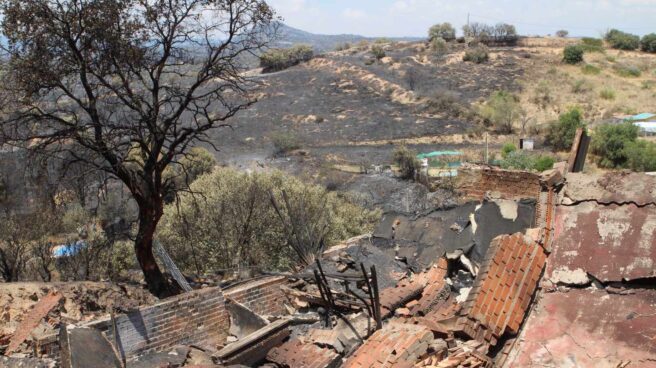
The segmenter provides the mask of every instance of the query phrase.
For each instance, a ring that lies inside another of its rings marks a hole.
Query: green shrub
[[[502,158],[507,158],[510,153],[517,151],[517,147],[512,143],[507,143],[503,145],[501,152]]]
[[[616,95],[615,91],[613,89],[609,88],[605,88],[600,91],[600,97],[603,99],[607,100],[611,100],[615,99]]]
[[[641,72],[640,68],[634,65],[622,64],[618,64],[620,65],[615,65],[613,69],[614,69],[617,74],[623,77],[639,77],[641,76]]]
[[[616,29],[613,29],[605,34],[605,40],[609,43],[612,48],[623,50],[636,50],[640,45],[640,36],[634,35],[620,31]]]
[[[606,55],[606,60],[611,63],[615,63],[617,59],[616,58],[615,56],[609,55],[607,57]]]
[[[627,167],[636,172],[651,172],[656,171],[656,143],[641,140],[637,140],[634,142],[628,142],[625,147],[625,154],[627,162]]]
[[[395,165],[399,167],[400,173],[401,178],[408,180],[414,179],[416,174],[419,169],[421,164],[417,157],[417,153],[411,150],[404,146],[400,146],[394,150],[393,155],[393,161]]]
[[[576,80],[572,86],[572,92],[577,94],[589,92],[592,88],[589,82],[585,79],[578,79],[580,80]]]
[[[296,45],[288,49],[271,49],[264,53],[260,57],[260,65],[263,69],[264,73],[280,71],[305,61],[309,61],[313,58],[314,54],[312,47],[307,45]]]
[[[597,52],[604,53],[605,51],[603,45],[603,40],[594,38],[586,37],[584,37],[580,46],[581,46],[585,53],[586,52]]]
[[[579,108],[571,108],[568,112],[561,114],[558,121],[550,124],[545,141],[546,144],[551,146],[554,150],[559,151],[569,150],[570,149],[578,128],[585,128],[582,112]]]
[[[428,33],[429,41],[433,41],[438,38],[440,38],[446,41],[450,41],[455,40],[456,36],[455,30],[451,24],[447,22],[443,23],[434,25],[430,28]]]
[[[644,35],[642,39],[640,44],[642,52],[643,51],[652,53],[656,53],[656,33],[649,33],[651,34]]]
[[[374,57],[378,60],[382,59],[382,58],[386,57],[386,53],[383,47],[379,45],[376,44],[371,47],[371,52]]]
[[[597,47],[603,47],[603,40],[601,39],[589,37],[583,37],[582,40],[581,39],[583,45]]]
[[[431,41],[431,47],[432,51],[439,55],[441,55],[447,52],[448,48],[448,42],[441,38],[436,38]]]
[[[598,67],[590,64],[585,64],[581,69],[582,73],[588,75],[596,75],[600,73],[601,71],[602,70]]]
[[[274,146],[274,151],[276,155],[281,155],[285,154],[289,152],[300,148],[300,144],[299,140],[296,135],[290,132],[278,132],[271,135],[271,139]]]
[[[480,46],[471,47],[466,50],[462,60],[472,62],[479,64],[488,61],[489,57],[488,48],[482,45],[478,45]]]
[[[591,152],[598,156],[598,166],[608,168],[619,168],[626,167],[628,159],[626,149],[628,143],[636,141],[639,132],[639,128],[631,123],[613,124],[606,123],[599,126],[595,129],[591,145]]]
[[[505,169],[509,169],[533,171],[541,172],[547,170],[552,169],[555,161],[553,157],[545,155],[538,155],[524,151],[512,151],[500,162],[500,166]]]
[[[564,48],[563,55],[563,61],[568,64],[575,64],[583,62],[583,57],[584,51],[582,47],[578,45],[571,45]]]
[[[535,161],[534,166],[533,168],[537,171],[540,172],[552,169],[555,163],[555,158],[551,156],[544,155],[540,155]]]
[[[481,108],[480,113],[482,117],[494,125],[497,130],[502,133],[512,133],[514,124],[514,122],[518,119],[522,112],[519,100],[515,95],[505,91],[498,91],[493,93],[492,93],[486,102]]]
[[[383,37],[384,38],[379,38],[374,41],[375,44],[386,44],[391,43],[391,40],[387,38]]]
[[[516,151],[511,153],[500,162],[500,166],[504,169],[527,170],[533,169],[535,162],[534,156],[524,151]]]
[[[366,210],[358,206],[350,196],[328,191],[323,186],[310,184],[302,180],[278,171],[247,173],[228,168],[220,168],[192,183],[192,192],[181,195],[179,202],[166,207],[158,231],[158,236],[183,272],[203,274],[229,268],[257,266],[269,271],[283,271],[308,262],[327,247],[354,236],[371,231],[381,215],[377,212]],[[291,245],[300,243],[304,251],[303,260]]]

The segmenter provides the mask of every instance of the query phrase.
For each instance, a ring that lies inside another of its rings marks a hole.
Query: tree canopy
[[[1,33],[7,39],[3,49],[8,62],[3,65],[2,78],[3,115],[2,128],[6,141],[59,158],[68,158],[121,179],[139,206],[139,227],[135,242],[136,254],[150,290],[161,296],[174,293],[176,289],[167,283],[152,255],[153,235],[163,212],[164,199],[178,181],[174,175],[164,175],[169,167],[179,165],[190,148],[206,140],[209,130],[230,125],[228,119],[255,102],[251,89],[253,83],[241,74],[245,67],[240,60],[266,46],[269,41],[268,32],[274,30],[276,15],[264,0],[178,0],[168,1],[146,0],[4,0],[0,2],[2,16]]]

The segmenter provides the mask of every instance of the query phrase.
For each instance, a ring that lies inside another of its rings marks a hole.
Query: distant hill
[[[371,41],[378,38],[365,37],[358,35],[348,34],[330,35],[316,34],[297,29],[281,23],[279,26],[279,39],[277,43],[277,47],[288,47],[299,43],[311,45],[317,52],[333,51],[338,46],[345,43],[357,43],[364,40]],[[385,37],[394,41],[418,41],[424,39],[420,37],[405,37],[401,38]]]

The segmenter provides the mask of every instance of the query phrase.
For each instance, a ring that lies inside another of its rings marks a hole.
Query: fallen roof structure
[[[373,368],[386,367],[651,367],[656,360],[656,293],[653,288],[656,251],[656,207],[653,177],[637,174],[612,173],[593,177],[554,170],[538,175],[484,168],[466,175],[462,205],[414,217],[399,213],[384,219],[373,236],[359,236],[327,250],[316,264],[297,274],[256,278],[227,288],[213,287],[196,290],[147,306],[88,322],[62,325],[60,334],[41,341],[40,355],[59,358],[62,367],[160,367],[226,367],[232,365],[259,367]],[[38,324],[59,299],[47,295],[29,313]],[[0,364],[20,364],[19,357],[4,357]],[[24,324],[28,330],[36,323],[27,317]],[[24,333],[12,336],[22,341]]]

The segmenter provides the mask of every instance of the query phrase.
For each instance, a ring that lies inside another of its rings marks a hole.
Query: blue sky
[[[368,36],[424,36],[429,26],[435,23],[448,21],[459,29],[465,24],[469,12],[471,21],[491,23],[504,22],[515,24],[520,34],[552,34],[559,29],[566,29],[574,36],[598,36],[609,28],[616,28],[642,35],[647,33],[656,32],[656,0],[501,0],[493,1],[471,0],[314,0],[269,0],[268,3],[273,6],[289,25],[311,32],[327,34],[350,33]]]

